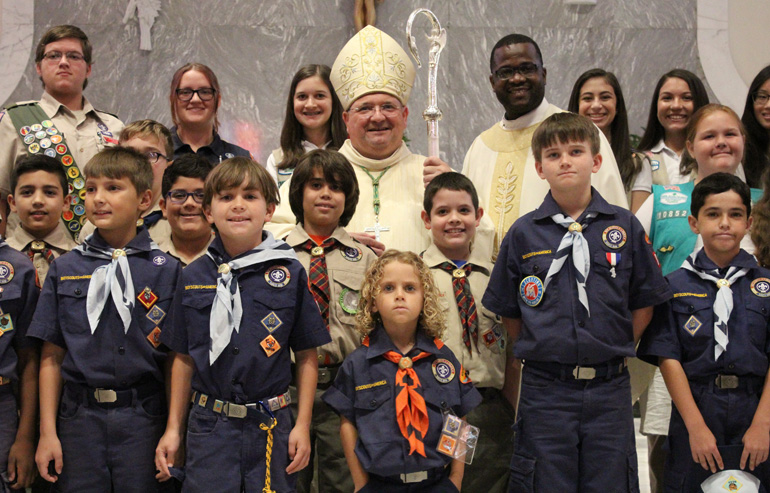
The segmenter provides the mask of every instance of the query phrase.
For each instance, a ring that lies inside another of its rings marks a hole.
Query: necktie
[[[472,265],[468,262],[461,268],[457,268],[452,262],[444,262],[438,267],[452,274],[452,283],[463,331],[462,336],[463,342],[471,355],[472,353],[471,338],[478,351],[478,320],[475,301],[470,289],[468,278],[472,271]]]
[[[590,213],[585,216],[584,225],[578,223],[568,216],[558,213],[551,216],[552,220],[568,230],[563,237],[559,245],[554,259],[548,271],[543,287],[544,293],[551,280],[561,269],[570,253],[572,253],[573,264],[575,268],[575,275],[579,299],[590,317],[590,313],[585,286],[586,280],[589,273],[591,260],[588,243],[582,233],[583,228],[594,218],[595,214]]]
[[[270,232],[265,232],[266,236],[260,245],[246,255],[239,257],[228,262],[224,262],[213,255],[211,249],[206,254],[218,267],[218,274],[216,295],[212,304],[210,319],[210,335],[211,339],[210,360],[210,366],[214,363],[230,342],[233,330],[238,333],[243,312],[240,292],[236,275],[238,270],[249,266],[281,259],[297,259],[294,251],[289,248],[277,248],[286,244],[282,241],[276,240]]]
[[[317,245],[313,240],[309,240],[303,244],[302,248],[311,253],[311,258],[308,275],[310,283],[310,289],[326,324],[327,330],[329,329],[329,310],[330,290],[327,267],[325,258],[327,253],[337,247],[337,242],[332,238],[327,238],[321,245]]]
[[[129,247],[122,249],[116,249],[109,247],[103,247],[93,244],[93,234],[87,237],[82,245],[77,246],[73,251],[79,251],[82,255],[101,259],[110,260],[110,262],[95,269],[90,280],[87,294],[86,305],[89,324],[92,334],[95,332],[108,299],[111,297],[117,309],[124,326],[124,334],[128,331],[131,321],[131,314],[134,304],[135,291],[127,256],[141,251]]]
[[[45,259],[49,265],[55,260],[55,256],[52,250],[49,245],[44,242],[39,240],[31,241],[30,248],[27,253],[30,260],[34,262],[34,256],[38,253],[42,255]]]
[[[725,350],[729,341],[728,332],[728,323],[733,307],[733,294],[730,286],[738,279],[744,276],[750,270],[747,268],[740,269],[734,266],[730,266],[724,279],[719,274],[718,269],[714,269],[710,273],[696,266],[695,263],[696,253],[692,253],[686,260],[681,267],[692,272],[702,279],[715,282],[718,288],[715,301],[713,307],[713,311],[715,316],[714,329],[715,344],[715,362]]]
[[[426,456],[423,441],[429,429],[429,421],[426,404],[424,398],[416,389],[421,387],[420,380],[413,368],[413,362],[431,355],[425,351],[411,358],[399,354],[392,350],[383,354],[384,358],[398,365],[398,369],[395,378],[395,384],[401,388],[395,402],[397,421],[402,434],[410,444],[410,455],[416,452],[424,457]]]

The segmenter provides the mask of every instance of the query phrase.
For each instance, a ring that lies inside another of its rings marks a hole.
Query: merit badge
[[[357,248],[351,247],[346,247],[340,250],[343,257],[347,260],[353,262],[360,261],[363,255],[362,251]]]
[[[44,139],[47,135],[47,133],[46,132],[41,130],[42,131],[37,131],[35,134],[35,138],[39,140],[42,139]]]
[[[71,221],[67,226],[70,231],[75,232],[79,231],[81,229],[81,225],[80,223],[76,221]]]
[[[273,287],[278,288],[284,287],[289,283],[290,279],[290,275],[289,271],[286,267],[282,266],[273,266],[268,269],[265,273],[265,279],[267,283]]]
[[[0,284],[7,284],[13,279],[14,275],[14,269],[11,263],[4,261],[0,261]]]
[[[316,246],[311,249],[311,255],[315,257],[322,256],[324,253],[324,249],[320,246]]]
[[[43,130],[43,126],[39,123],[37,123],[30,126],[31,131],[36,132]]]
[[[698,331],[702,324],[693,314],[687,321],[684,325],[685,330],[687,330],[690,334],[694,336],[697,331]]]
[[[447,383],[451,381],[455,376],[455,369],[452,363],[448,360],[441,358],[435,360],[432,365],[432,369],[435,379],[441,383]]]
[[[344,288],[341,293],[339,297],[339,303],[342,309],[347,313],[353,315],[357,314],[357,308],[359,300],[359,292],[351,290],[348,288]]]
[[[64,144],[57,144],[55,149],[58,154],[64,154],[67,150],[67,146]]]
[[[25,136],[23,140],[26,145],[33,144],[31,143],[35,142],[35,136],[31,134],[29,134]]]
[[[85,182],[82,176],[77,178],[73,181],[73,184],[74,188],[80,190],[84,188]],[[85,198],[84,195],[86,194],[83,194],[83,198]]]
[[[39,143],[39,146],[40,144],[41,148],[46,149],[50,148],[52,144],[51,140],[48,138],[43,138]]]
[[[46,133],[51,136],[57,135],[59,133],[57,129],[52,127],[53,128],[48,128],[46,129]],[[61,138],[58,140],[61,141]]]
[[[41,125],[45,128],[49,128],[53,127],[53,122],[50,120],[45,120],[41,122]]]
[[[38,153],[40,151],[40,147],[39,144],[35,143],[33,143],[29,145],[28,149],[29,153],[34,154]]]
[[[78,168],[74,167],[67,169],[67,173],[69,177],[73,179],[77,178],[80,174]],[[64,156],[62,159],[62,163],[63,163],[68,166],[71,164],[72,160],[71,156]],[[67,157],[71,158],[69,160],[69,164],[65,162],[65,158],[69,158]]]
[[[166,314],[159,306],[155,305],[150,308],[150,309],[146,315],[146,317],[156,325],[159,325],[166,315]]]
[[[753,280],[750,286],[752,292],[757,296],[765,298],[770,296],[770,279],[766,278],[758,278]]]
[[[44,151],[44,155],[54,158],[56,157],[56,153],[55,149],[51,148],[49,148]]]
[[[444,423],[443,432],[448,434],[452,436],[457,436],[459,432],[462,422],[459,418],[450,414],[446,414],[446,418]]]
[[[83,204],[78,204],[73,207],[73,213],[78,216],[82,216],[85,212],[85,208]]]
[[[167,261],[166,257],[161,255],[160,255],[153,257],[152,261],[154,265],[159,266],[164,265]]]
[[[11,315],[5,313],[0,315],[0,334],[4,334],[4,333],[12,331],[14,329]]]
[[[137,297],[140,302],[145,308],[149,310],[154,304],[158,300],[158,296],[154,293],[152,291],[149,287],[145,287],[144,289]],[[120,250],[115,250],[113,257],[118,251]]]
[[[627,236],[625,230],[619,226],[610,226],[603,231],[602,236],[603,241],[606,246],[613,249],[617,249],[622,247],[626,244]]]
[[[161,330],[157,325],[147,337],[148,341],[156,348],[161,344],[160,338]]]
[[[278,351],[279,351],[281,347],[277,340],[271,335],[269,335],[259,343],[269,358]]]
[[[461,366],[460,375],[460,382],[464,384],[468,384],[471,383],[471,380],[468,374],[468,373],[463,366]]]
[[[66,221],[70,221],[74,218],[74,214],[71,210],[67,210],[62,212],[62,218]]]
[[[60,144],[62,141],[62,137],[59,135],[52,135],[50,138],[50,139],[53,144]]]
[[[78,193],[78,197],[79,196],[81,200],[84,200],[86,196],[86,191],[81,189]]]
[[[23,136],[25,136],[31,132],[31,128],[28,126],[22,126],[24,127],[20,128],[20,134]]]
[[[280,319],[275,313],[276,312],[271,311],[270,313],[261,320],[262,325],[271,333],[284,324]]]
[[[606,254],[606,258],[608,262],[611,267],[610,272],[612,278],[616,278],[616,272],[615,268],[620,261],[621,257],[620,253],[609,252],[605,252]]]
[[[537,276],[528,276],[523,279],[520,284],[520,296],[527,305],[532,307],[536,306],[541,302],[544,292],[542,281]]]

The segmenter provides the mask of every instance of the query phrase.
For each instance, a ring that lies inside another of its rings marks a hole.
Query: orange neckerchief
[[[413,362],[431,355],[431,353],[423,352],[412,358],[403,356],[392,350],[383,354],[384,358],[398,365],[398,369],[395,378],[395,384],[403,388],[396,397],[395,405],[397,421],[402,434],[410,444],[410,455],[415,452],[426,457],[423,440],[429,430],[429,421],[426,404],[423,396],[415,390],[421,386],[419,378],[413,368]],[[409,377],[411,384],[405,381],[405,376]],[[419,437],[414,433],[419,431]]]

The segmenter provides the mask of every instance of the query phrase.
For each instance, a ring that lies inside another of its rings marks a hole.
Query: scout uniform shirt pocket
[[[370,443],[380,443],[387,444],[402,438],[401,434],[397,427],[395,416],[395,405],[393,401],[393,393],[392,384],[385,379],[381,379],[361,385],[355,387],[355,393],[353,406],[355,414],[355,427],[360,430],[367,430],[366,437]]]
[[[521,265],[521,279],[518,288],[518,294],[525,304],[531,307],[537,307],[542,310],[543,306],[556,305],[559,301],[559,288],[557,280],[558,277],[568,275],[566,268],[554,277],[548,287],[548,295],[544,295],[544,285],[548,271],[553,260],[552,254],[539,254],[526,258]],[[526,257],[533,254],[528,254],[523,256]]]
[[[211,340],[209,328],[209,323],[212,306],[216,293],[216,285],[187,285],[183,293],[181,303],[185,308],[185,317],[181,324],[187,332],[189,352],[196,350],[207,352],[211,345]]]
[[[0,294],[0,337],[6,334],[8,335],[7,339],[10,341],[15,334],[15,328],[14,324],[17,322],[11,314],[20,314],[19,298],[21,297],[21,283],[9,283],[2,287]],[[7,344],[0,347],[0,355],[3,354],[3,347],[7,347]]]
[[[83,276],[66,276],[60,277],[59,282],[58,297],[60,305],[58,311],[60,318],[59,322],[63,332],[78,333],[86,333],[90,331],[86,307],[86,301],[91,275],[85,275]]]
[[[334,315],[341,324],[351,328],[355,327],[355,316],[358,310],[359,292],[362,281],[362,276],[358,273],[340,270],[335,270],[331,273],[330,304],[334,306]]]
[[[761,348],[766,348],[768,345],[768,323],[770,319],[770,303],[767,299],[750,296],[746,303],[746,313],[747,319],[743,325],[750,330],[751,341]]]
[[[676,293],[671,303],[676,326],[677,336],[681,344],[682,352],[682,361],[691,361],[704,354],[712,354],[709,350],[713,348],[714,343],[713,320],[713,299],[703,294],[701,298],[698,293]]]

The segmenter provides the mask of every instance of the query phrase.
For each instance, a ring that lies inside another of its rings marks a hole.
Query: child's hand
[[[292,430],[289,436],[289,458],[293,460],[286,469],[287,474],[292,474],[301,470],[307,466],[309,462],[310,450],[310,440],[308,427],[297,424]]]
[[[56,482],[63,467],[63,461],[61,443],[57,436],[55,434],[47,436],[45,435],[41,436],[35,458],[38,470],[42,478],[49,482]],[[49,473],[49,465],[52,460],[54,463],[55,476]]]
[[[17,439],[11,447],[8,459],[8,482],[15,483],[10,486],[14,489],[23,489],[31,486],[35,473],[34,443],[30,440],[21,439]]]
[[[753,424],[749,428],[743,437],[742,442],[744,446],[739,467],[744,470],[747,462],[751,471],[757,466],[768,459],[768,452],[770,449],[770,433],[766,427],[760,426]]]
[[[723,461],[717,447],[715,437],[705,424],[689,433],[689,439],[693,460],[701,465],[705,470],[709,470],[713,473],[717,473],[717,468],[720,470],[724,469]]]
[[[181,438],[178,432],[172,431],[166,431],[159,441],[155,455],[155,464],[156,468],[159,472],[155,476],[158,481],[163,482],[168,480],[172,477],[168,467],[174,467],[176,457],[180,450]]]
[[[381,256],[385,249],[385,245],[382,243],[376,240],[375,235],[368,233],[360,233],[350,232],[349,235],[361,243],[371,248],[378,257]]]

